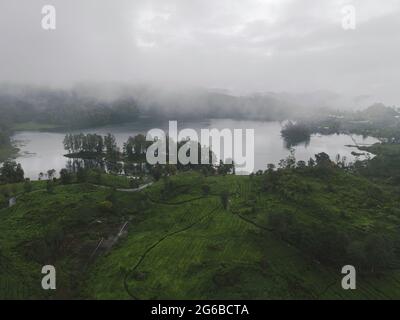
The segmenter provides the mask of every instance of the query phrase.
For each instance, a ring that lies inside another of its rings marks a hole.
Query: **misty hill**
[[[226,90],[197,88],[180,88],[171,89],[163,87],[146,86],[132,88],[127,94],[136,100],[141,111],[152,116],[171,119],[187,118],[192,119],[207,118],[228,118],[245,120],[281,121],[290,118],[307,118],[315,114],[317,109],[327,114],[339,108],[349,109],[349,105],[354,107],[350,101],[334,93],[322,91],[298,94],[283,92],[263,92],[243,94],[239,95]]]
[[[118,86],[82,85],[69,90],[27,87],[3,86],[0,90],[0,109],[3,120],[14,123],[29,122],[49,123],[67,127],[77,127],[92,126],[136,120],[138,116],[145,116],[163,119],[191,119],[226,118],[256,120],[284,120],[288,118],[304,116],[314,109],[323,107],[327,108],[328,104],[322,99],[313,95],[294,95],[283,93],[261,93],[238,96],[221,91],[194,88],[182,90],[174,90],[150,86]]]
[[[133,120],[137,118],[138,111],[135,101],[131,99],[117,99],[111,102],[101,101],[95,98],[77,94],[73,91],[53,90],[48,89],[26,88],[8,88],[0,90],[0,111],[2,115],[3,122],[13,123],[32,122],[45,123],[52,124],[64,127],[80,127],[101,125],[113,123],[118,123]]]
[[[356,114],[360,117],[360,119],[372,121],[376,123],[388,123],[393,122],[397,123],[399,121],[395,118],[400,116],[400,114],[395,108],[386,106],[381,103],[377,103],[372,105],[366,109]]]
[[[282,121],[288,119],[302,119],[317,118],[322,115],[338,110],[339,106],[343,106],[343,100],[341,96],[328,92],[319,92],[299,94],[266,92],[243,95],[236,95],[223,90],[213,90],[198,88],[173,89],[164,87],[142,85],[130,86],[107,84],[87,84],[77,86],[71,89],[57,89],[15,86],[8,85],[0,88],[0,110],[3,122],[14,123],[35,122],[69,128],[78,128],[133,121],[141,117],[150,117],[154,119],[193,120],[216,118],[226,118],[246,120]],[[370,115],[374,118],[376,113],[380,113],[382,108],[378,105],[370,108],[363,113],[358,114],[363,117]]]

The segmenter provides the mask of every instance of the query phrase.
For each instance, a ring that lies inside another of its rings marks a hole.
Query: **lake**
[[[54,169],[58,172],[65,167],[68,159],[63,156],[66,152],[63,147],[63,140],[66,133],[44,132],[33,132],[23,131],[14,135],[13,140],[17,142],[21,152],[15,160],[21,164],[25,172],[25,176],[33,180],[38,179],[39,172],[45,172],[50,169]],[[242,121],[226,119],[219,119],[197,122],[178,122],[179,130],[186,128],[192,128],[198,131],[203,128],[230,129],[255,129],[255,170],[265,170],[268,163],[278,164],[280,160],[286,157],[289,153],[281,136],[281,123],[275,122]],[[340,134],[341,135],[312,135],[308,145],[304,144],[294,147],[297,160],[306,160],[318,153],[324,152],[330,155],[331,159],[335,159],[336,155],[346,156],[348,161],[352,161],[356,158],[350,153],[358,149],[354,147],[348,147],[348,145],[363,144],[369,145],[380,141],[371,137],[365,138],[361,136]],[[76,131],[75,133],[95,133],[105,135],[109,133],[115,135],[118,145],[122,148],[123,143],[130,137],[140,133],[144,134],[151,129],[158,128],[168,131],[168,121],[157,122],[146,120],[137,122]]]

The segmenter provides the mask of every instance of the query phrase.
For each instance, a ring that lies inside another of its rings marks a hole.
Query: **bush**
[[[113,206],[112,202],[105,200],[107,201],[103,201],[98,204],[98,207],[101,212],[108,213],[112,212],[113,208]]]
[[[32,190],[32,184],[30,180],[31,179],[26,179],[23,187],[24,188],[24,192],[27,193],[31,192]]]
[[[294,221],[294,215],[288,212],[283,212],[285,213],[271,213],[268,217],[268,225],[278,233],[282,236],[280,237],[287,238],[289,235],[289,228],[293,225]]]
[[[8,197],[7,199],[4,195],[0,193],[0,208],[4,208],[8,206]]]
[[[129,187],[132,188],[139,188],[139,184],[137,180],[133,179],[129,179]]]
[[[151,174],[153,177],[155,181],[159,181],[162,176],[163,172],[163,171],[160,165],[157,165],[151,169]]]
[[[223,191],[220,196],[221,203],[224,209],[224,210],[228,210],[229,208],[229,192],[227,191]]]
[[[62,169],[60,172],[60,178],[61,184],[68,184],[72,182],[72,174],[66,169]]]
[[[87,171],[85,169],[81,168],[80,167],[77,171],[77,179],[78,183],[83,183],[87,181]]]
[[[54,191],[54,182],[52,180],[48,180],[46,186],[47,192],[49,193],[53,193]]]
[[[201,188],[202,190],[203,195],[209,195],[210,191],[210,186],[207,184],[203,184]]]

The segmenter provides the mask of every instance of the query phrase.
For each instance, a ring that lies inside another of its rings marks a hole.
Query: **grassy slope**
[[[341,277],[340,270],[331,270],[310,259],[295,248],[277,239],[275,235],[260,229],[219,207],[213,214],[187,230],[165,238],[173,232],[184,228],[205,215],[213,208],[218,206],[218,199],[211,198],[175,206],[159,205],[148,210],[145,220],[138,226],[131,227],[127,238],[110,255],[102,257],[91,270],[91,275],[87,282],[87,295],[96,298],[131,298],[124,288],[123,277],[129,272],[127,279],[127,290],[135,297],[142,299],[155,298],[159,299],[174,298],[198,299],[203,298],[242,298],[249,299],[278,298],[372,298],[400,297],[400,287],[396,280],[397,274],[393,273],[381,278],[359,279],[359,290],[352,292],[344,292],[340,286]],[[239,194],[232,199],[232,206],[245,212],[247,208],[244,204],[254,192],[250,177],[228,177],[208,178],[214,194],[228,187],[232,192],[240,190]],[[257,201],[260,205],[257,213],[246,217],[261,224],[265,223],[268,212],[276,207],[295,207],[264,195]],[[354,213],[350,210],[348,221],[344,223],[349,230],[353,227],[362,228],[374,223],[375,217],[368,212]],[[323,196],[325,193],[315,180],[315,200],[327,208],[338,204],[339,200]],[[319,221],[313,213],[302,216],[304,220]],[[357,186],[360,182],[347,177],[345,183]],[[176,202],[188,196],[179,195],[172,200]],[[134,268],[145,252],[146,256],[137,268]],[[345,208],[353,199],[349,199],[341,204]],[[148,252],[159,239],[164,239]],[[324,215],[337,214],[333,211]]]
[[[331,180],[334,190],[328,193],[323,179],[306,178],[314,189],[307,201],[283,201],[277,195],[260,192],[260,177],[247,177],[233,176],[204,178],[194,174],[182,174],[172,179],[176,193],[163,194],[163,181],[140,193],[116,193],[117,200],[113,212],[106,213],[98,209],[98,203],[105,200],[109,190],[87,185],[58,186],[53,194],[39,191],[22,196],[14,208],[0,210],[0,297],[6,298],[49,297],[68,298],[75,297],[105,299],[156,298],[209,299],[263,299],[294,298],[307,299],[330,298],[400,298],[400,274],[394,271],[378,278],[358,278],[358,290],[350,292],[343,291],[340,286],[341,277],[340,270],[330,269],[309,258],[296,248],[282,241],[274,234],[243,220],[239,215],[264,227],[269,213],[278,210],[293,210],[304,223],[322,223],[333,221],[344,230],[366,230],[379,221],[389,228],[398,223],[397,215],[363,204],[366,193],[371,186],[366,180],[348,175],[340,175]],[[46,293],[40,289],[40,268],[44,263],[54,264],[58,271],[58,290],[54,293]],[[129,220],[128,233],[108,252],[104,251],[93,259],[89,259],[99,240],[116,234],[123,223]],[[230,210],[223,210],[218,194],[227,189],[232,193]],[[47,256],[39,253],[52,251],[42,240],[53,243],[55,235],[62,233],[59,246],[53,255]],[[205,183],[211,186],[210,195],[203,198],[200,186]],[[340,210],[346,210],[345,218],[341,217]],[[388,191],[383,190],[383,196],[389,196]]]
[[[60,298],[69,297],[79,297],[80,293],[77,282],[84,274],[89,258],[100,238],[112,235],[118,231],[123,218],[118,212],[112,213],[106,213],[98,209],[97,204],[107,196],[108,190],[86,185],[57,186],[54,195],[41,190],[20,196],[15,207],[0,210],[0,254],[2,258],[0,262],[1,285],[0,298],[44,298],[48,295]],[[57,276],[59,289],[56,293],[44,292],[40,287],[41,276],[40,271],[43,264],[54,264],[58,270]]]

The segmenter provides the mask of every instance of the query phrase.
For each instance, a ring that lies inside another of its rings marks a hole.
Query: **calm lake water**
[[[63,156],[66,152],[63,147],[63,140],[66,133],[40,132],[19,132],[13,138],[18,144],[21,151],[16,161],[21,164],[25,172],[25,176],[33,180],[37,179],[40,172],[45,172],[50,169],[55,169],[58,173],[66,164],[68,159]],[[265,170],[268,163],[278,164],[279,160],[285,158],[289,153],[281,136],[281,124],[277,122],[260,122],[252,121],[222,120],[218,119],[201,122],[178,122],[179,130],[186,128],[192,128],[198,131],[202,128],[231,129],[255,129],[255,170]],[[346,145],[355,145],[354,140],[359,144],[372,144],[380,141],[371,137],[364,138],[356,135],[341,135],[325,136],[319,135],[313,135],[308,145],[303,144],[295,147],[297,160],[306,160],[318,153],[325,152],[333,159],[339,154],[347,157],[347,161],[353,161],[355,157],[350,153],[358,149]],[[141,133],[145,134],[149,129],[158,128],[168,131],[168,122],[153,122],[145,120],[139,122],[77,131],[78,132],[104,134],[110,133],[114,134],[121,149],[123,144],[129,137]]]

